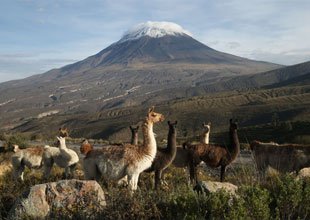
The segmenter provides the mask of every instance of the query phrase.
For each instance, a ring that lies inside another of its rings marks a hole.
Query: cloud
[[[30,74],[41,73],[51,68],[59,67],[85,58],[96,53],[120,39],[124,32],[138,23],[149,21],[164,21],[175,22],[192,33],[194,38],[217,50],[249,58],[289,65],[309,60],[310,42],[310,30],[308,26],[310,19],[310,1],[306,0],[285,1],[269,0],[243,0],[215,1],[195,0],[191,1],[183,0],[158,0],[150,1],[132,0],[112,1],[108,0],[98,1],[68,0],[62,1],[19,0],[21,1],[7,1],[1,5],[0,12],[1,30],[0,46],[1,50],[0,59],[0,71],[2,75],[6,73],[14,78],[20,74],[26,77]],[[2,82],[6,77],[1,77]]]

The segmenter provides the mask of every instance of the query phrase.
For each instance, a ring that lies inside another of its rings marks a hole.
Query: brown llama
[[[237,123],[230,119],[229,138],[230,143],[226,146],[213,144],[202,144],[204,143],[194,144],[184,143],[184,147],[189,150],[191,159],[189,164],[190,170],[190,175],[191,181],[197,183],[197,166],[201,161],[205,162],[209,166],[214,168],[221,167],[220,178],[221,182],[223,182],[225,177],[225,171],[227,166],[233,161],[234,161],[240,152],[240,146],[237,131]]]
[[[150,108],[143,124],[143,145],[138,145],[124,144],[124,147],[120,147],[115,145],[106,146],[99,149],[92,149],[87,145],[89,152],[84,148],[83,143],[80,150],[86,154],[84,161],[84,174],[86,179],[94,179],[98,180],[102,176],[104,181],[113,180],[117,181],[127,175],[129,184],[129,188],[133,191],[137,189],[138,180],[140,173],[150,167],[156,155],[157,147],[153,129],[153,124],[164,120],[164,116],[162,114],[154,112],[154,108]]]
[[[297,172],[301,169],[306,167],[310,167],[310,145],[292,144],[278,144],[273,142],[269,143],[265,143],[257,141],[253,141],[250,145],[250,147],[253,153],[256,164],[259,172],[264,173],[269,166],[279,171],[284,172],[291,172],[295,171]]]
[[[177,147],[177,150],[175,158],[172,163],[175,167],[182,168],[189,166],[190,160],[190,158],[189,151],[183,147]],[[211,122],[210,122],[207,124],[203,123],[202,126],[203,128],[202,133],[200,137],[200,143],[209,144],[209,138],[211,126]]]
[[[138,145],[138,134],[139,126],[135,127],[130,126],[130,128],[129,126],[132,135],[131,136],[131,144],[134,145]]]
[[[155,158],[153,162],[151,167],[148,169],[144,171],[147,172],[155,172],[155,189],[158,189],[159,184],[161,184],[162,174],[163,171],[171,164],[174,159],[176,155],[176,150],[177,146],[176,139],[176,129],[177,121],[173,122],[172,124],[169,120],[168,123],[169,128],[168,135],[167,141],[168,139],[167,147],[163,149],[157,149],[156,157]]]

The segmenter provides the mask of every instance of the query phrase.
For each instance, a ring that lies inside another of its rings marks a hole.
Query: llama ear
[[[211,122],[208,122],[208,125],[211,126]]]
[[[153,105],[150,109],[149,107],[149,113],[154,111],[154,107],[155,108]]]
[[[129,128],[132,130],[133,130],[132,126],[130,124]]]
[[[233,121],[233,120],[231,117],[230,122],[231,125]]]
[[[178,121],[175,121],[175,125],[177,125]]]
[[[166,122],[169,124],[167,125],[171,125],[171,122],[170,121]]]
[[[139,128],[139,124],[136,129],[138,130]]]
[[[57,136],[56,137],[58,140],[59,142],[61,139],[61,138]]]

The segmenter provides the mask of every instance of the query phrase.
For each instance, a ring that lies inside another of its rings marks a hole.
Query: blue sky
[[[241,56],[252,59],[261,60],[287,65],[310,61],[310,4],[309,0],[210,0],[156,0],[152,1],[132,0],[16,0],[2,0],[0,10],[0,82],[21,78],[40,73],[78,61],[96,53],[118,40],[126,30],[139,23],[149,21],[165,21],[174,22],[191,32],[194,38],[217,50]]]

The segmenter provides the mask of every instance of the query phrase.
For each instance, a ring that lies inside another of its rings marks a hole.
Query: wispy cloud
[[[0,46],[1,50],[0,59],[0,70],[1,76],[0,81],[28,76],[73,62],[85,58],[98,52],[119,39],[125,31],[134,25],[147,21],[164,21],[175,22],[192,33],[194,38],[218,50],[253,59],[268,61],[288,65],[310,60],[310,30],[308,26],[310,19],[310,1],[306,0],[285,1],[271,0],[232,0],[228,1],[182,0],[156,0],[152,1],[132,0],[113,1],[109,0],[92,0],[88,1],[80,0],[59,0],[51,1],[29,0],[10,1],[6,0],[1,4],[0,13]]]

